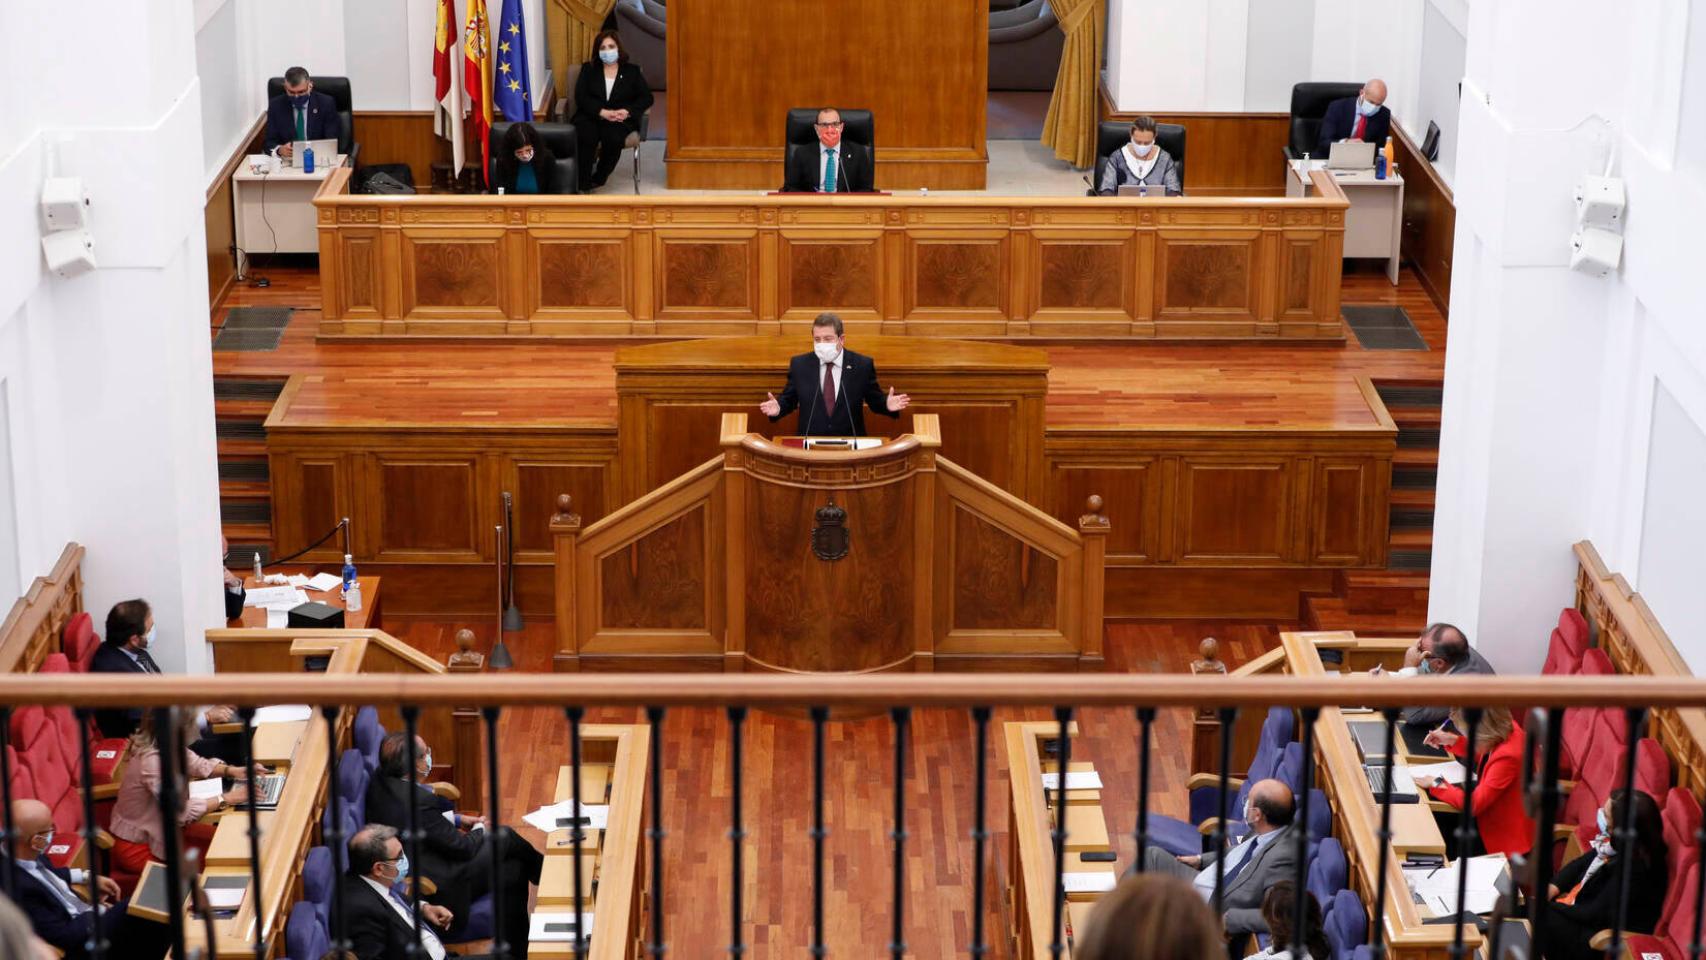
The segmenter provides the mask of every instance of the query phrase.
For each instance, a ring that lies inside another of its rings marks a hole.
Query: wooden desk
[[[1057,811],[1052,808],[1055,793],[1042,787],[1042,774],[1055,772],[1055,763],[1042,759],[1041,742],[1059,737],[1059,724],[1052,722],[1007,722],[1003,729],[1010,790],[1006,895],[1011,906],[1012,926],[1009,931],[1009,955],[1026,960],[1051,960],[1055,867],[1050,831]],[[1068,791],[1066,810],[1065,873],[1116,873],[1114,863],[1082,861],[1085,852],[1112,850],[1105,815],[1099,803],[1075,802],[1072,795],[1080,791]],[[1076,930],[1080,931],[1100,893],[1068,893],[1064,939],[1070,951]],[[1084,772],[1095,768],[1088,761],[1068,761],[1068,772]],[[1069,727],[1069,736],[1076,736],[1076,724]]]
[[[381,629],[380,606],[380,576],[357,576],[361,589],[363,605],[360,611],[351,612],[346,609],[344,629],[354,630],[371,629]],[[245,606],[240,617],[228,622],[227,626],[262,629],[267,627],[266,611],[262,608]],[[339,587],[329,591],[318,591],[303,588],[310,600],[323,603],[344,610],[344,601]],[[244,577],[246,589],[252,590],[265,585],[260,583],[252,576]],[[306,572],[310,575],[315,571],[309,568]],[[303,572],[292,569],[290,573]]]
[[[254,756],[257,761],[270,767],[280,765],[289,766],[293,764],[300,745],[311,721],[298,721],[259,724],[255,727],[254,740]]]
[[[1373,169],[1354,171],[1314,171],[1330,176],[1348,201],[1343,238],[1343,258],[1381,258],[1387,261],[1387,274],[1393,286],[1398,284],[1403,220],[1404,180],[1394,168],[1385,179],[1376,179]],[[1318,188],[1311,182],[1306,182],[1298,167],[1287,161],[1287,197],[1298,198],[1309,196]]]
[[[698,337],[806,332],[812,317],[828,309],[843,315],[852,333],[938,337],[1343,340],[1339,295],[1346,198],[1328,176],[1317,180],[1320,196],[1163,198],[929,196],[546,196],[350,195],[348,171],[334,171],[317,197],[322,301],[321,336],[472,336]]]

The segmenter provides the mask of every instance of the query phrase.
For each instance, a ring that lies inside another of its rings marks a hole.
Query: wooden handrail
[[[59,633],[71,615],[82,610],[80,565],[85,553],[85,547],[73,542],[67,544],[50,572],[33,580],[24,594],[13,603],[0,623],[0,670],[29,672],[35,670],[46,655],[59,650]]]

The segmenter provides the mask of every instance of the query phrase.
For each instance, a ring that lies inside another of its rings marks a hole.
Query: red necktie
[[[1355,124],[1352,139],[1359,140],[1363,137],[1366,121],[1367,118],[1358,113]]]
[[[834,363],[825,363],[824,370],[822,388],[821,392],[826,413],[833,415],[836,397],[835,386],[833,375]]]

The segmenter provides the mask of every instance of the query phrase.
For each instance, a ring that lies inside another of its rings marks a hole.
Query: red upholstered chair
[[[1572,606],[1561,611],[1557,627],[1551,633],[1548,650],[1542,673],[1552,675],[1571,675],[1578,672],[1584,653],[1589,649],[1590,633],[1584,617]]]
[[[84,723],[79,723],[70,707],[47,707],[47,712],[59,733],[63,753],[78,775],[80,783],[82,740],[87,737],[90,741],[92,778],[96,800],[106,809],[98,809],[97,819],[104,826],[106,821],[102,813],[110,816],[110,801],[116,797],[119,775],[128,750],[128,739],[102,739],[94,726],[92,716]],[[67,654],[55,653],[47,655],[39,669],[40,673],[59,673],[76,672]]]
[[[33,785],[30,795],[50,807],[56,836],[54,847],[47,852],[56,865],[64,866],[80,861],[81,845],[82,809],[76,769],[67,759],[61,744],[59,729],[53,718],[39,704],[17,708],[13,714],[10,735],[17,746],[19,761],[29,772]]]
[[[1601,708],[1584,707],[1567,709],[1564,714],[1561,748],[1561,775],[1578,776],[1591,747],[1599,722],[1600,714],[1608,712]],[[1584,675],[1610,675],[1616,672],[1609,658],[1601,649],[1588,649],[1581,659],[1578,672]],[[1625,735],[1623,723],[1612,723],[1616,743],[1622,745]],[[1609,711],[1615,718],[1617,711]]]
[[[95,653],[100,643],[100,638],[96,635],[91,615],[86,612],[79,612],[71,617],[64,629],[62,636],[62,649],[73,672],[84,673],[89,671]]]
[[[1645,958],[1656,957],[1666,960],[1687,960],[1692,935],[1699,887],[1697,870],[1685,867],[1679,872],[1672,871],[1669,888],[1677,893],[1674,899],[1667,894],[1667,903],[1653,934],[1628,934],[1625,940],[1626,955]]]

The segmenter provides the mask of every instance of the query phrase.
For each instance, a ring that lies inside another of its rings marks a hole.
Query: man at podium
[[[862,404],[874,412],[897,418],[910,401],[906,394],[896,394],[891,386],[886,395],[880,387],[872,359],[845,349],[843,321],[835,313],[822,313],[812,323],[813,352],[791,358],[787,383],[779,397],[771,392],[758,408],[773,422],[799,407],[799,436],[865,436]]]

